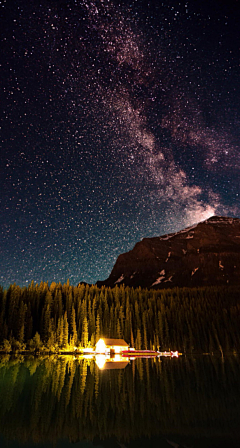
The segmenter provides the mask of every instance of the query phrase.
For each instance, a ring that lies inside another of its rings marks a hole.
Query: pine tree
[[[117,319],[116,330],[116,336],[118,339],[122,338],[121,329],[120,319]]]
[[[46,343],[48,340],[50,336],[51,330],[51,317],[50,306],[51,305],[47,304],[43,311],[43,341]]]
[[[70,322],[70,336],[72,339],[72,343],[75,347],[77,343],[77,331],[76,327],[75,310],[73,304],[72,306]]]
[[[95,338],[95,342],[97,343],[101,335],[101,331],[100,318],[99,314],[97,312],[96,325],[96,329],[95,334],[96,334]]]
[[[66,310],[64,314],[63,325],[63,346],[64,348],[68,348],[68,335],[69,337],[68,330],[68,324],[67,313]]]
[[[139,350],[141,350],[142,346],[142,342],[141,333],[140,329],[138,327],[137,332],[135,343],[135,348]]]
[[[17,339],[21,344],[24,342],[25,324],[25,316],[27,308],[27,306],[26,304],[25,306],[23,301],[21,301],[19,312],[18,325]]]
[[[57,334],[57,343],[59,348],[62,348],[63,346],[64,329],[64,326],[63,317],[61,317],[58,319]]]
[[[83,321],[83,326],[81,342],[82,342],[82,345],[85,349],[88,345],[88,322],[86,316]]]

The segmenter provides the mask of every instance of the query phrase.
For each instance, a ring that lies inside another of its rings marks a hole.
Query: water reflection
[[[0,433],[8,440],[18,440],[22,442],[55,442],[60,439],[66,439],[73,443],[82,440],[112,440],[111,448],[123,444],[128,447],[143,446],[162,447],[177,446],[180,440],[183,445],[196,447],[205,446],[240,446],[240,406],[238,394],[240,379],[240,366],[238,357],[223,359],[209,357],[168,359],[136,359],[132,361],[125,358],[100,358],[89,355],[83,358],[70,356],[27,358],[20,357],[13,359],[6,356],[0,359]],[[144,437],[150,437],[151,444],[143,444]]]
[[[129,359],[120,355],[116,355],[113,357],[100,354],[95,356],[95,360],[97,365],[100,370],[113,369],[124,369],[129,363]]]

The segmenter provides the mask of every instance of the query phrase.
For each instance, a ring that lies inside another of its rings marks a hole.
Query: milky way
[[[0,283],[5,286],[15,282],[23,286],[31,281],[67,281],[76,284],[80,281],[93,282],[107,277],[118,255],[130,249],[140,239],[175,231],[216,214],[240,217],[239,197],[240,135],[240,71],[239,30],[240,8],[237,1],[190,1],[144,2],[107,1],[27,2],[6,0],[0,2],[2,23],[1,56],[2,89],[1,100],[1,240]]]

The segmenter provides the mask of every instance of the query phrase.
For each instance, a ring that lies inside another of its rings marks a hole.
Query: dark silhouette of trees
[[[92,347],[100,337],[124,338],[131,346],[140,349],[178,350],[184,352],[232,352],[240,350],[240,336],[239,332],[240,322],[240,291],[239,287],[186,288],[154,291],[115,286],[113,289],[86,285],[72,286],[68,282],[62,285],[54,282],[50,285],[42,282],[38,285],[33,282],[27,287],[21,288],[15,284],[10,286],[7,291],[0,287],[0,347],[4,350],[11,348],[18,351],[22,349],[46,349],[51,351],[70,350],[86,347],[91,343]]]

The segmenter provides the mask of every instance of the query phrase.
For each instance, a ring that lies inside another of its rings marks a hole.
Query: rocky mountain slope
[[[175,287],[192,287],[216,285],[240,285],[240,219],[214,216],[206,220],[179,232],[157,237],[144,239],[136,244],[132,250],[119,256],[108,279],[97,283],[98,286],[104,285],[112,287],[123,284],[127,286],[159,289]]]

